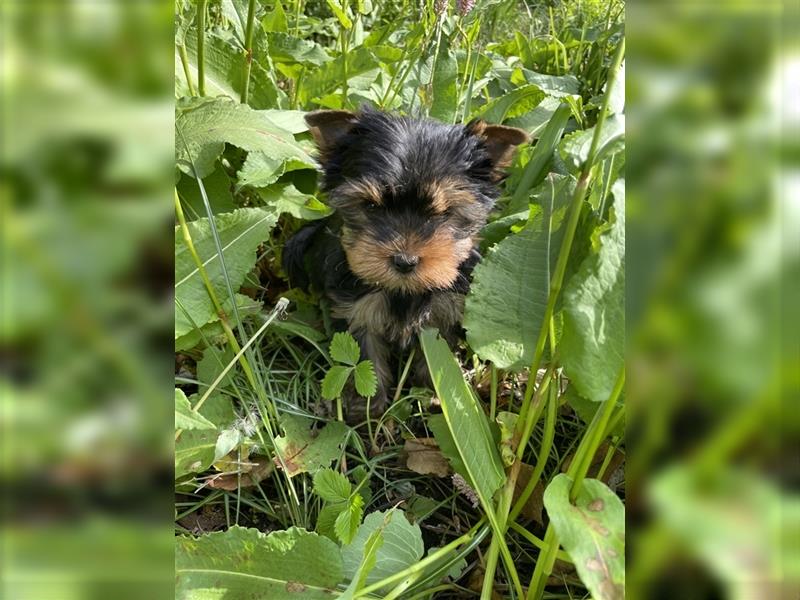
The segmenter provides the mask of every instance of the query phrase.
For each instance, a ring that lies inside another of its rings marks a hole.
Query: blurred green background
[[[800,106],[797,2],[736,2],[628,3],[627,111],[628,299],[628,593],[630,598],[797,598],[800,575],[799,418],[800,346],[797,315],[800,214]],[[6,0],[2,3],[2,194],[2,334],[0,338],[3,508],[2,598],[164,598],[172,596],[172,323],[173,5],[166,1]],[[529,4],[533,10],[560,0]]]

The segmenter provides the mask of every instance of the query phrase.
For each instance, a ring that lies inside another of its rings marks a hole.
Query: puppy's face
[[[528,140],[522,130],[476,122],[464,127],[397,117],[367,109],[357,114],[341,111],[320,111],[307,115],[306,119],[321,151],[324,180],[330,203],[344,219],[342,242],[351,271],[364,281],[391,290],[413,294],[450,287],[459,276],[459,265],[468,258],[498,192],[496,185],[511,158],[515,146]]]

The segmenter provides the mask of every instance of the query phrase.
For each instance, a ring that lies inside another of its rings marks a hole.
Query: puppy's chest
[[[335,316],[347,320],[350,331],[364,331],[384,338],[391,342],[404,346],[409,345],[417,333],[427,326],[437,327],[444,332],[459,324],[463,315],[464,295],[454,292],[433,292],[428,294],[411,296],[393,294],[383,291],[373,291],[352,302],[339,305],[333,308]]]

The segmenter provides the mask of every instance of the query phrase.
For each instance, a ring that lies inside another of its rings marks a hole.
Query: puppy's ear
[[[334,147],[337,141],[350,130],[357,120],[357,116],[352,112],[340,110],[318,110],[305,114],[305,120],[316,143],[323,155]]]
[[[520,129],[501,125],[491,125],[477,119],[472,121],[466,126],[469,132],[483,140],[489,153],[495,171],[498,175],[502,175],[502,171],[510,165],[517,145],[529,142],[530,138],[526,132]]]

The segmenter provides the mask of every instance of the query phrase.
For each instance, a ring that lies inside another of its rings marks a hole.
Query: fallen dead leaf
[[[544,486],[540,480],[535,487],[529,498],[523,507],[521,513],[526,518],[534,521],[540,525],[544,525],[542,518]],[[520,471],[515,486],[513,498],[513,502],[516,502],[528,483],[533,472],[534,468],[523,462],[520,466]]]
[[[446,477],[450,472],[450,467],[448,461],[443,455],[436,442],[433,438],[418,438],[406,440],[404,449],[407,455],[406,463],[409,470],[425,475],[434,475],[438,477]]]
[[[247,472],[239,473],[240,472],[224,473],[210,479],[208,483],[208,487],[230,491],[240,488],[252,487],[270,475],[274,467],[272,462],[267,456],[257,456],[248,459]]]

